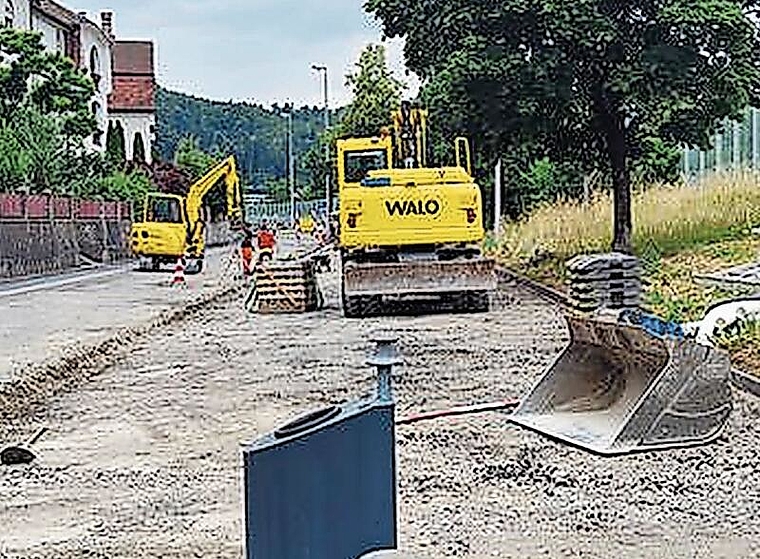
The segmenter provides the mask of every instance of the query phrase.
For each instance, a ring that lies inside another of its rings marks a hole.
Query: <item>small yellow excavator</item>
[[[234,156],[230,156],[211,170],[191,186],[186,197],[162,193],[149,193],[146,197],[143,210],[143,221],[132,225],[130,233],[132,253],[140,259],[140,270],[158,270],[162,264],[175,262],[183,256],[187,259],[186,274],[196,274],[202,272],[205,255],[205,224],[202,214],[203,199],[222,178],[226,182],[227,214],[233,228],[243,224],[243,207],[241,201],[241,191]]]

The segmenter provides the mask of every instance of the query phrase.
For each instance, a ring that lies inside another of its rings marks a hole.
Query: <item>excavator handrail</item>
[[[468,175],[472,175],[471,162],[471,156],[469,142],[467,138],[461,136],[456,138],[455,143],[456,166],[465,169]],[[462,151],[461,146],[464,145],[464,152],[466,159],[466,166],[462,166]]]

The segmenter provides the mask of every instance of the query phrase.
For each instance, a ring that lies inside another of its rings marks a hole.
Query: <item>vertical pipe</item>
[[[496,236],[500,235],[501,231],[502,189],[502,160],[499,156],[495,170],[494,195],[494,232]]]
[[[751,135],[752,149],[752,163],[753,171],[757,172],[760,156],[759,144],[760,134],[758,134],[758,126],[760,123],[760,111],[756,108],[751,108],[752,122],[752,131]]]
[[[325,148],[325,159],[326,163],[325,178],[325,197],[326,201],[325,218],[329,228],[331,208],[330,175],[330,147],[329,142],[326,141]],[[324,119],[325,135],[330,128],[329,115],[328,79],[328,71],[325,66],[324,73]]]
[[[684,148],[683,158],[684,160],[684,171],[685,179],[688,183],[690,179],[690,160],[689,162],[690,152],[688,146]]]
[[[715,173],[722,173],[722,149],[723,137],[721,132],[717,132],[715,136]]]

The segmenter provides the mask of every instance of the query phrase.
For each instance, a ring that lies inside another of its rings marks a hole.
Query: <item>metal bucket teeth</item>
[[[730,361],[725,352],[697,344],[690,340],[656,336],[637,326],[622,324],[613,319],[567,316],[572,341],[519,405],[512,417],[514,423],[604,456],[709,443],[719,436],[731,412]]]

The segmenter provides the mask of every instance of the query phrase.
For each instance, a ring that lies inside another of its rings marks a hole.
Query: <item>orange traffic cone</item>
[[[180,257],[177,262],[171,286],[176,288],[177,286],[186,287],[185,272],[184,274],[185,265],[184,258]]]

